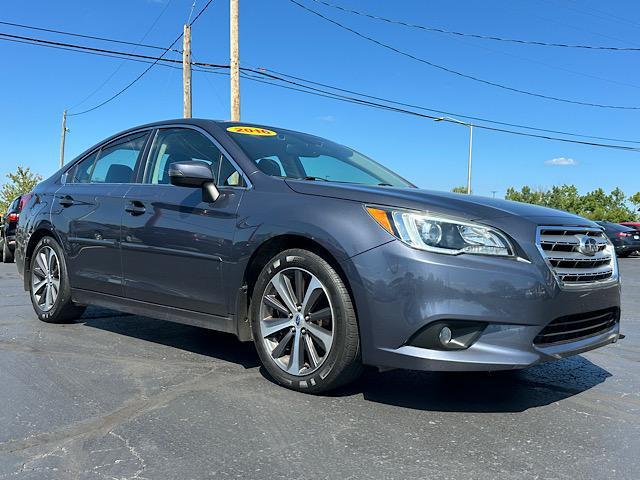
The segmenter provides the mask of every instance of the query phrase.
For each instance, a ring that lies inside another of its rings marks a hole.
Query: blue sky
[[[535,126],[617,138],[639,139],[640,111],[611,110],[559,103],[515,94],[447,74],[378,47],[305,12],[287,0],[240,0],[240,42],[242,66],[267,68],[387,98],[458,113]],[[380,23],[300,0],[334,19],[431,61],[475,76],[548,95],[590,102],[640,106],[640,52],[610,52],[525,46],[449,36]],[[387,165],[422,187],[444,190],[466,183],[467,128],[406,116],[284,90],[242,80],[242,120],[311,132],[347,144]],[[0,175],[24,164],[47,177],[57,169],[61,112],[82,100],[118,67],[121,60],[0,41],[3,69],[0,79],[0,128],[3,150]],[[552,42],[640,47],[640,5],[632,0],[619,2],[530,0],[434,1],[331,0],[342,5],[401,20],[453,30]],[[509,186],[549,187],[561,183],[575,183],[581,191],[619,186],[629,194],[640,190],[640,154],[520,137],[479,130],[474,135],[474,193],[502,196]],[[0,20],[138,42],[169,0],[67,0],[63,2],[34,0],[5,3]],[[67,160],[112,133],[141,123],[182,116],[181,71],[157,66],[122,96],[98,110],[69,120]],[[228,0],[215,0],[193,28],[193,57],[199,62],[228,63]],[[194,116],[219,119],[229,118],[228,77],[194,73]],[[188,16],[193,0],[173,0],[144,42],[166,46],[177,36]],[[74,111],[98,104],[135,78],[147,65],[125,61],[119,71],[103,88]],[[131,51],[130,47],[1,26],[1,32]],[[196,12],[207,2],[197,0]],[[138,53],[155,54],[141,48]]]

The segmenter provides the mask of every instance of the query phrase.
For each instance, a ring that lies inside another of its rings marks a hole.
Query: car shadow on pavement
[[[329,397],[352,397],[362,396],[366,401],[426,411],[459,412],[521,412],[530,408],[548,405],[588,390],[605,381],[611,374],[583,356],[579,355],[526,369],[488,373],[483,372],[461,373],[392,370],[381,372],[369,367],[363,376],[352,384],[325,395]],[[98,308],[89,308],[83,317],[77,322],[95,328],[241,365],[246,369],[259,367],[260,363],[253,344],[240,342],[233,335],[167,321],[129,315]],[[266,381],[272,381],[262,366],[259,370]]]
[[[611,374],[582,356],[576,356],[522,370],[516,370],[497,372],[471,372],[467,373],[451,372],[420,372],[393,370],[381,373],[369,371],[355,384],[333,394],[338,396],[361,394],[367,401],[420,410],[447,412],[484,412],[488,413],[509,412],[522,412],[535,407],[545,406],[586,391],[605,381]]]
[[[234,335],[182,324],[139,316],[130,315],[99,308],[89,307],[83,317],[75,323],[81,323],[91,327],[150,342],[163,345],[241,365],[245,368],[254,368],[260,365],[253,343],[245,343],[238,341]]]

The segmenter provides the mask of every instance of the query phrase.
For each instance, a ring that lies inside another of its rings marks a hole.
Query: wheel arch
[[[330,250],[317,241],[305,236],[296,234],[280,234],[266,240],[257,247],[247,262],[244,272],[242,283],[241,293],[236,303],[236,316],[238,323],[238,337],[242,340],[251,340],[251,332],[249,320],[250,304],[254,286],[260,273],[269,260],[279,253],[286,250],[296,248],[307,250],[319,256],[328,263],[337,273],[345,285],[348,291],[357,314],[356,304],[348,276],[344,266]]]
[[[31,257],[36,246],[41,239],[46,236],[49,236],[55,239],[58,243],[62,244],[52,225],[48,222],[41,222],[29,237],[24,253],[24,265],[23,286],[26,292],[29,288],[30,269]]]

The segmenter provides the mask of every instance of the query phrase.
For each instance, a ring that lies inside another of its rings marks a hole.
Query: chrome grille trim
[[[618,278],[617,263],[613,248],[602,230],[597,228],[554,226],[539,226],[536,232],[536,245],[561,288],[569,289],[582,288],[592,288],[617,282]],[[597,242],[597,252],[592,256],[586,255],[579,251],[580,238],[585,236],[591,237]]]

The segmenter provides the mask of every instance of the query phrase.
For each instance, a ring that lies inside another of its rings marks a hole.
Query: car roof
[[[601,225],[610,230],[619,231],[627,231],[636,230],[633,228],[628,226],[606,221],[601,221],[603,222],[595,222]]]

